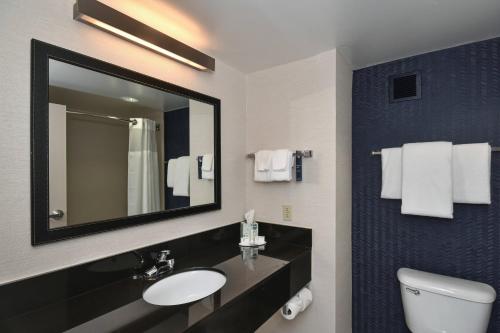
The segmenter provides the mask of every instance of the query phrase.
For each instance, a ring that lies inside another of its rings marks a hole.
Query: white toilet
[[[496,297],[495,290],[487,284],[435,274],[420,271],[407,268],[400,268],[397,273],[400,284],[406,323],[411,332],[416,333],[483,333],[487,331],[492,305]]]

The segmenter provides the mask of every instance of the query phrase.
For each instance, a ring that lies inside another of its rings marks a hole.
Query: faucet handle
[[[157,267],[155,266],[152,267],[145,272],[144,275],[147,278],[151,278],[158,274],[158,270],[159,271]]]
[[[163,250],[159,252],[156,259],[158,263],[163,263],[167,261],[169,256],[170,256],[171,252],[170,250]]]

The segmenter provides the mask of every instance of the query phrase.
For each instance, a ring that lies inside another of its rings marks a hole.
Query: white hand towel
[[[209,180],[213,180],[214,178],[214,170],[208,171],[206,171],[202,170],[202,179]]]
[[[289,165],[289,156],[291,152],[290,150],[284,149],[281,149],[273,151],[272,158],[272,170],[274,171],[278,171],[285,170]]]
[[[291,181],[293,177],[292,168],[294,164],[293,152],[291,150],[282,149],[273,151],[272,162],[271,181]]]
[[[480,204],[491,204],[490,184],[491,162],[491,146],[487,143],[479,143],[477,144],[466,144],[453,146],[453,201],[457,203]]]
[[[202,158],[202,171],[210,171],[212,170],[213,162],[213,154],[204,154]]]
[[[172,188],[174,187],[175,171],[175,165],[176,159],[171,159],[168,161],[167,168],[167,187]]]
[[[388,148],[381,150],[382,172],[382,181],[381,198],[388,199],[401,199],[402,175],[402,171],[401,148]]]
[[[201,176],[203,176],[200,178],[207,180],[213,180],[214,178],[214,173],[213,162],[214,164],[213,154],[204,154],[202,158]]]
[[[262,150],[255,153],[254,176],[254,180],[258,182],[271,182],[271,171],[272,155],[272,151],[266,150]]]
[[[260,150],[255,153],[255,159],[256,169],[259,171],[266,171],[271,169],[271,165],[272,161],[273,151],[267,150]]]
[[[401,210],[402,214],[406,214],[439,217],[444,218],[453,218],[452,159],[452,144],[449,142],[429,142],[425,143],[417,143],[405,144],[402,149],[402,203]]]
[[[189,185],[190,163],[190,157],[188,156],[178,157],[175,163],[174,181],[173,194],[175,196],[189,196]]]

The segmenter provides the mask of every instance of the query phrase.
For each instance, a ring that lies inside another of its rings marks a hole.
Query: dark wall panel
[[[500,293],[500,153],[492,153],[492,205],[474,205],[454,204],[454,220],[400,215],[400,200],[380,200],[381,178],[380,156],[371,156],[369,151],[387,147],[399,146],[405,143],[443,140],[461,143],[487,142],[500,147],[500,38],[490,40],[408,58],[355,71],[353,85],[353,312],[353,332],[374,333],[409,332],[405,325],[396,270],[402,266],[489,283]],[[422,86],[422,99],[389,104],[388,78],[393,75],[415,71],[421,72]],[[500,307],[495,303],[489,332],[500,332]]]
[[[164,113],[164,121],[165,125],[164,138],[165,161],[164,165],[165,171],[165,175],[167,175],[167,163],[169,159],[177,158],[183,156],[190,156],[189,115],[189,107],[177,110],[171,111]],[[165,206],[167,210],[172,209],[190,206],[190,198],[181,196],[173,196],[173,188],[168,188],[165,179]]]

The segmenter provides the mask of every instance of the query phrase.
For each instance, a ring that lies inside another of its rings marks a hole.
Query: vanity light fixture
[[[104,4],[96,0],[77,0],[74,6],[74,19],[111,33],[173,59],[201,71],[215,71],[215,59],[171,37]]]

